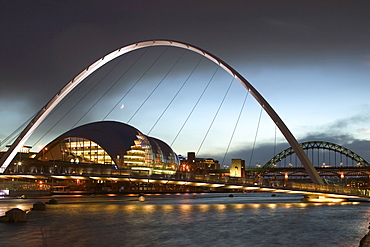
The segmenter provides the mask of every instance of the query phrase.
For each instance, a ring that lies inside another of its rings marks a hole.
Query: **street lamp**
[[[44,149],[43,147],[43,161],[45,158],[45,151],[49,150],[48,149],[46,146]]]
[[[22,162],[18,162],[17,165],[17,173],[19,173],[19,166],[23,165],[22,164]]]

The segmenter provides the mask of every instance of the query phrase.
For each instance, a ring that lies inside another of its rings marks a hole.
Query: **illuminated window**
[[[65,154],[68,158],[70,162],[74,163],[78,160],[81,163],[86,163],[109,164],[114,164],[114,162],[108,154],[101,146],[94,142],[90,140],[84,138],[76,137],[71,137],[64,139],[61,144],[64,145],[63,150],[65,150]]]

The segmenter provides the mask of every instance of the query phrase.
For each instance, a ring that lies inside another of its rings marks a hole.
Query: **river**
[[[167,246],[228,246],[232,247],[237,246],[316,246],[358,246],[361,239],[368,231],[368,227],[370,216],[370,203],[349,202],[343,203],[300,203],[300,196],[279,194],[274,198],[268,193],[234,193],[232,197],[227,194],[216,193],[210,194],[200,194],[145,195],[145,202],[139,202],[138,197],[133,195],[121,196],[107,196],[55,197],[60,202],[55,205],[47,205],[46,211],[31,211],[27,216],[27,221],[22,223],[0,223],[0,232],[1,246],[20,246],[24,247],[43,246]],[[32,207],[33,203],[40,201],[46,202],[51,197],[45,198],[26,199],[4,198],[0,199],[0,214],[4,215],[7,210],[16,207],[26,210]]]

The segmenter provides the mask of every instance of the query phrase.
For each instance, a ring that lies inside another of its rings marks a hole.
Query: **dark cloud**
[[[309,131],[304,137],[299,139],[312,140],[324,140],[331,141],[338,144],[345,144],[353,142],[357,139],[362,141],[361,133],[365,133],[367,131],[362,127],[367,126],[370,128],[369,120],[370,122],[370,116],[366,108],[363,112],[355,115],[349,116],[345,118],[341,118],[331,123],[329,123],[323,126],[318,126],[316,131]]]
[[[88,65],[109,52],[130,43],[151,39],[172,39],[186,42],[203,48],[224,60],[241,73],[248,72],[256,73],[273,65],[281,68],[307,64],[324,65],[330,61],[345,61],[346,66],[358,66],[359,62],[368,67],[370,52],[369,12],[370,8],[370,1],[327,0],[323,1],[277,1],[273,0],[257,1],[241,0],[227,1],[221,0],[201,1],[195,0],[181,1],[165,0],[117,1],[111,0],[105,1],[83,0],[75,1],[7,0],[2,2],[0,13],[0,59],[1,63],[0,70],[0,115],[5,116],[11,112],[18,116],[7,117],[10,127],[24,121],[37,111],[60,89],[70,80]],[[347,129],[353,127],[353,122],[368,122],[367,114],[338,121],[316,132],[312,131],[299,140],[325,140],[341,144],[351,145],[368,144]],[[265,158],[273,155],[273,147],[269,144],[257,146],[253,156],[254,162],[265,162]],[[248,157],[249,150],[243,150],[233,153],[236,157]],[[0,136],[9,131],[9,127],[0,129]],[[286,148],[284,144],[278,144],[276,151]],[[286,91],[289,86],[285,84],[282,91]],[[308,98],[315,98],[303,95]]]
[[[350,127],[354,125],[365,123],[369,123],[370,117],[367,113],[364,113],[364,114],[353,116],[345,119],[341,119],[331,124],[327,127],[327,131],[330,132],[334,132],[340,130],[346,130]]]

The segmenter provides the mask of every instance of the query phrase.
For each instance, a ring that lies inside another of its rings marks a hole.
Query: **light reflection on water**
[[[47,205],[47,211],[32,211],[28,216],[27,222],[14,224],[0,224],[0,238],[3,246],[188,246],[358,246],[360,240],[367,232],[370,204],[366,203],[299,203],[299,196],[280,196],[272,198],[267,194],[237,194],[233,199],[223,194],[198,195],[198,199],[192,199],[192,195],[156,195],[146,196],[146,202],[138,202],[136,197],[57,198],[61,204],[53,205]],[[10,208],[17,207],[23,209],[31,208],[32,204],[41,199],[7,199],[0,201],[0,211],[1,215]]]

